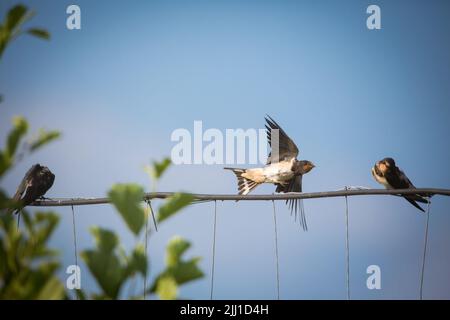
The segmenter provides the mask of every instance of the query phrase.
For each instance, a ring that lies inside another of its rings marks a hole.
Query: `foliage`
[[[111,189],[109,193],[109,197],[112,202],[126,223],[128,227],[134,234],[136,236],[138,235],[144,224],[145,220],[145,214],[144,210],[140,204],[143,199],[144,195],[143,188],[137,185],[131,184],[117,184]]]
[[[151,169],[149,170],[148,171],[152,177],[156,180],[158,180],[163,174],[170,165],[171,164],[171,160],[169,158],[165,158],[160,162],[155,161],[153,162],[153,166],[147,168]]]
[[[22,211],[21,215],[25,228],[18,229],[14,217],[0,211],[0,299],[63,299],[66,295],[63,284],[56,276],[56,272],[60,265],[57,259],[56,251],[49,249],[47,243],[58,224],[60,218],[54,213],[37,212],[32,218],[27,212]],[[23,156],[27,152],[34,152],[59,137],[59,132],[40,130],[41,134],[29,143],[24,142],[29,126],[27,121],[22,117],[14,117],[12,127],[7,137],[4,149],[0,149],[0,180]],[[32,18],[34,13],[30,11],[23,5],[17,5],[10,9],[5,18],[3,23],[0,22],[0,59],[9,43],[23,33],[22,28],[23,24]],[[18,204],[9,199],[5,191],[0,189],[0,210],[17,206]],[[24,31],[36,37],[48,39],[50,35],[46,30],[35,28]],[[0,103],[4,98],[0,96]],[[18,153],[19,148],[22,152]]]
[[[8,12],[2,24],[0,24],[0,57],[2,56],[7,46],[15,39],[19,36],[25,33],[33,36],[39,38],[47,40],[50,39],[50,35],[48,31],[44,29],[38,28],[30,28],[24,31],[22,26],[27,22],[32,19],[36,12],[29,10],[25,5],[19,4],[11,8]]]
[[[119,250],[121,246],[118,237],[114,232],[94,227],[91,231],[96,241],[96,248],[84,251],[80,254],[103,292],[92,296],[97,299],[116,299],[120,297],[120,292],[126,282],[131,280],[138,274],[145,278],[147,274],[148,264],[147,255],[144,249],[144,245],[140,243],[128,254]],[[196,257],[186,261],[181,257],[190,246],[189,242],[179,237],[174,237],[169,243],[166,250],[166,267],[156,278],[147,293],[155,293],[162,299],[176,299],[178,294],[178,286],[202,277],[203,273],[198,266],[200,258]],[[123,219],[129,229],[137,239],[147,223],[148,212],[144,210],[141,204],[144,197],[143,188],[135,184],[115,184],[108,193],[110,200]],[[165,201],[158,209],[158,221],[161,222],[173,215],[192,202],[192,196],[188,194],[178,193]],[[160,178],[170,163],[165,159],[162,163],[154,162],[150,172],[159,172],[151,175],[156,179]]]
[[[18,229],[14,218],[11,214],[0,213],[0,299],[61,299],[65,297],[65,290],[63,284],[55,275],[60,264],[56,258],[56,252],[48,248],[47,243],[59,222],[59,217],[54,213],[37,212],[32,218],[24,210],[21,214],[25,228]],[[4,150],[0,150],[0,179],[14,166],[16,159],[22,157],[18,153],[18,149],[27,149],[18,147],[27,145],[23,141],[28,131],[29,124],[23,117],[15,117],[13,121],[13,126],[7,137]],[[7,197],[5,191],[0,190],[0,210],[13,207],[17,205]],[[42,140],[36,139],[40,146],[44,146],[53,139]]]
[[[86,250],[81,253],[81,256],[86,263],[90,271],[103,291],[102,294],[93,297],[97,299],[115,299],[119,298],[120,289],[128,278],[132,276],[136,273],[140,273],[144,276],[147,269],[147,260],[145,255],[143,246],[139,245],[135,248],[129,256],[122,252],[118,249],[119,239],[114,232],[95,227],[90,230],[96,241],[96,248],[90,250]]]
[[[61,299],[65,297],[65,290],[63,285],[55,274],[60,265],[56,257],[56,252],[47,248],[47,242],[55,229],[59,221],[59,217],[53,213],[44,213],[38,212],[32,218],[24,211],[22,215],[25,226],[24,230],[19,230],[16,225],[14,218],[10,215],[1,215],[0,218],[0,292],[0,299]]]
[[[153,286],[151,287],[150,292],[153,293],[157,293],[161,299],[175,299],[177,296],[178,286],[203,277],[203,272],[199,269],[198,264],[201,258],[195,257],[186,261],[182,259],[183,254],[190,248],[191,244],[187,241],[175,235],[168,243],[166,251],[166,269],[158,275]]]
[[[3,22],[4,23],[0,22],[0,58],[2,57],[5,50],[11,42],[21,35],[25,33],[33,36],[38,38],[47,40],[50,39],[50,34],[47,30],[40,28],[35,27],[27,29],[24,32],[23,27],[25,23],[32,19],[36,12],[29,10],[25,5],[19,4],[11,8],[6,15]],[[3,100],[3,97],[4,96],[0,95],[0,104]]]
[[[157,217],[159,223],[165,220],[182,209],[183,208],[188,205],[193,201],[193,196],[189,194],[183,193],[175,193],[175,194],[167,199],[166,203],[162,205],[159,209]]]
[[[0,299],[58,299],[69,298],[61,280],[55,275],[60,266],[58,252],[49,248],[48,243],[59,222],[59,216],[52,212],[46,213],[38,212],[31,216],[23,209],[21,215],[24,226],[20,228],[16,225],[15,217],[0,211]],[[121,297],[121,290],[126,282],[138,275],[146,277],[149,265],[144,245],[139,243],[128,253],[124,250],[117,235],[112,231],[92,226],[91,233],[95,240],[95,247],[81,252],[81,256],[101,289],[101,293],[88,295],[82,290],[75,291],[80,299],[116,299]],[[156,293],[162,299],[174,299],[178,297],[179,286],[204,276],[198,266],[199,257],[188,260],[181,259],[185,252],[190,246],[189,242],[179,237],[174,237],[168,244],[166,254],[166,267],[156,278],[147,293]],[[40,149],[60,136],[59,131],[48,131],[41,129],[36,136],[26,142],[25,138],[30,127],[24,117],[14,117],[12,129],[7,137],[4,149],[0,149],[0,180],[19,161],[26,155]],[[141,206],[144,196],[143,187],[133,184],[119,184],[112,187],[108,194],[109,198],[131,232],[138,238],[148,221],[148,212]],[[33,17],[34,13],[22,5],[15,5],[7,14],[3,23],[0,22],[0,59],[9,43],[24,33],[43,39],[50,39],[49,33],[45,29],[31,28],[23,31],[23,25]],[[158,221],[163,222],[191,203],[192,198],[189,194],[177,193],[165,201],[158,211]],[[160,162],[155,162],[148,170],[156,183],[170,165],[170,160],[167,158]],[[0,210],[19,206],[7,196],[5,191],[0,189]],[[0,103],[3,98],[0,94]]]

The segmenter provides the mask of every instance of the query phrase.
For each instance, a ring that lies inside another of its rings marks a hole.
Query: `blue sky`
[[[62,130],[63,138],[20,163],[1,183],[12,194],[27,168],[37,162],[49,166],[57,177],[48,197],[104,196],[109,188],[116,182],[138,182],[150,190],[150,182],[142,168],[151,161],[169,155],[174,143],[170,141],[170,133],[177,128],[193,129],[194,120],[202,120],[204,128],[264,128],[264,114],[270,114],[298,144],[301,158],[313,161],[318,166],[302,180],[305,192],[342,189],[345,185],[360,185],[375,188],[381,187],[371,178],[370,169],[377,160],[390,155],[418,187],[449,188],[450,84],[449,2],[443,1],[190,1],[76,1],[82,11],[82,30],[70,31],[65,28],[66,8],[72,1],[23,1],[38,12],[29,26],[45,26],[53,34],[50,43],[23,36],[7,49],[0,64],[0,90],[6,100],[1,104],[0,133],[3,141],[14,115],[25,115],[35,129],[42,127]],[[424,215],[399,197],[350,197],[351,297],[365,299],[413,299],[418,297],[419,278],[425,221]],[[345,299],[345,199],[306,200],[305,204],[310,231],[303,233],[282,202],[277,203],[280,264],[281,297],[287,299]],[[218,202],[215,299],[271,299],[276,297],[272,206],[270,202]],[[192,206],[165,224],[150,238],[151,274],[161,270],[164,260],[164,247],[171,235],[178,234],[194,242],[189,255],[201,255],[206,278],[182,288],[181,296],[195,299],[209,298],[209,278],[211,263],[213,203]],[[428,258],[426,266],[424,293],[425,298],[450,298],[449,199],[436,196],[432,201]],[[203,193],[236,193],[235,176],[218,165],[179,165],[171,168],[158,187],[160,191],[180,190]],[[128,247],[135,241],[109,205],[76,208],[79,249],[93,246],[88,230],[92,224],[116,230]],[[51,245],[61,250],[65,266],[73,263],[70,209],[57,208],[63,218]],[[380,5],[382,17],[382,30],[371,31],[366,28],[366,7],[371,4]],[[366,267],[373,264],[380,265],[382,272],[382,290],[366,289]],[[83,266],[82,283],[84,288],[95,290],[95,285]],[[273,193],[272,185],[256,188],[255,193]],[[2,1],[1,15],[16,1]]]

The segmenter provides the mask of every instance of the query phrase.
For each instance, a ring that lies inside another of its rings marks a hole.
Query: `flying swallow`
[[[311,171],[315,166],[311,161],[305,160],[297,160],[299,150],[296,145],[279,125],[269,116],[265,117],[268,143],[271,149],[265,166],[260,168],[243,169],[237,168],[225,168],[234,172],[238,180],[238,190],[240,195],[246,195],[257,186],[263,183],[271,183],[276,185],[276,192],[286,193],[289,192],[302,192],[302,179],[303,175]],[[291,213],[295,211],[296,215],[298,208],[298,199],[290,199],[286,201],[291,209]],[[307,229],[304,211],[300,207],[302,216],[301,224],[305,230]]]
[[[398,168],[395,163],[394,159],[390,158],[384,158],[376,163],[372,169],[372,174],[376,181],[381,184],[387,189],[415,189],[415,187],[408,178],[403,171]],[[428,203],[428,201],[425,197],[418,195],[413,194],[409,195],[402,195],[405,199],[421,211],[425,212],[423,208],[418,205],[417,202]]]
[[[11,209],[7,212],[12,213],[12,212],[16,213],[19,212],[22,208],[32,203],[36,200],[43,197],[47,191],[51,188],[54,182],[55,176],[48,168],[39,164],[35,164],[28,170],[18,188],[13,198],[14,201],[20,203],[20,207],[18,208]]]

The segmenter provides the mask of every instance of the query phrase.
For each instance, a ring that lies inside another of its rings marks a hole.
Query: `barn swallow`
[[[13,198],[14,201],[20,204],[19,208],[11,209],[7,212],[12,213],[12,212],[16,213],[22,210],[26,206],[32,203],[36,200],[42,198],[45,194],[52,186],[54,182],[55,176],[48,168],[39,164],[35,164],[28,170],[18,188]]]
[[[372,169],[372,174],[376,181],[381,184],[387,189],[415,189],[415,186],[411,182],[404,172],[397,167],[393,158],[384,158],[376,163]],[[403,195],[404,198],[414,206],[423,212],[425,212],[423,208],[418,205],[417,202],[428,203],[428,201],[425,197],[418,195],[413,194],[411,195]]]
[[[279,125],[269,116],[265,117],[268,143],[271,149],[265,166],[260,168],[243,169],[237,168],[225,168],[234,172],[238,180],[238,190],[240,195],[246,195],[258,185],[264,183],[273,183],[276,187],[276,192],[286,193],[289,192],[302,192],[302,179],[303,175],[311,171],[315,166],[311,161],[305,160],[297,160],[299,150],[296,145]],[[285,202],[289,205],[291,212],[298,213],[298,199],[289,199]],[[300,202],[301,216],[301,224],[306,231],[307,227],[303,209]]]

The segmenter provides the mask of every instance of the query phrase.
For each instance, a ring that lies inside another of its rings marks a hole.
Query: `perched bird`
[[[403,171],[400,170],[396,165],[394,159],[388,157],[381,160],[376,163],[372,169],[372,174],[376,181],[381,184],[385,186],[386,189],[415,189],[415,187],[408,178]],[[425,212],[423,208],[418,205],[417,202],[428,203],[428,201],[425,197],[414,194],[409,195],[402,195],[405,199],[421,211]]]
[[[48,168],[39,164],[35,164],[28,170],[18,188],[13,198],[14,201],[20,203],[20,207],[18,208],[11,209],[7,212],[12,213],[12,212],[16,213],[19,212],[22,208],[32,203],[37,199],[42,198],[45,194],[52,186],[54,182],[55,176]]]
[[[244,169],[236,168],[223,168],[233,171],[237,177],[238,181],[238,190],[240,195],[245,195],[261,183],[272,183],[276,185],[276,192],[286,193],[289,192],[302,192],[302,179],[303,175],[311,171],[315,166],[311,161],[305,160],[296,160],[299,153],[298,148],[281,127],[269,116],[266,117],[266,130],[268,142],[271,149],[265,166],[261,168]],[[285,202],[289,204],[292,213],[295,210],[296,215],[298,208],[298,199],[290,199]],[[306,222],[303,209],[301,210],[302,218],[301,223],[304,229],[307,230]]]

